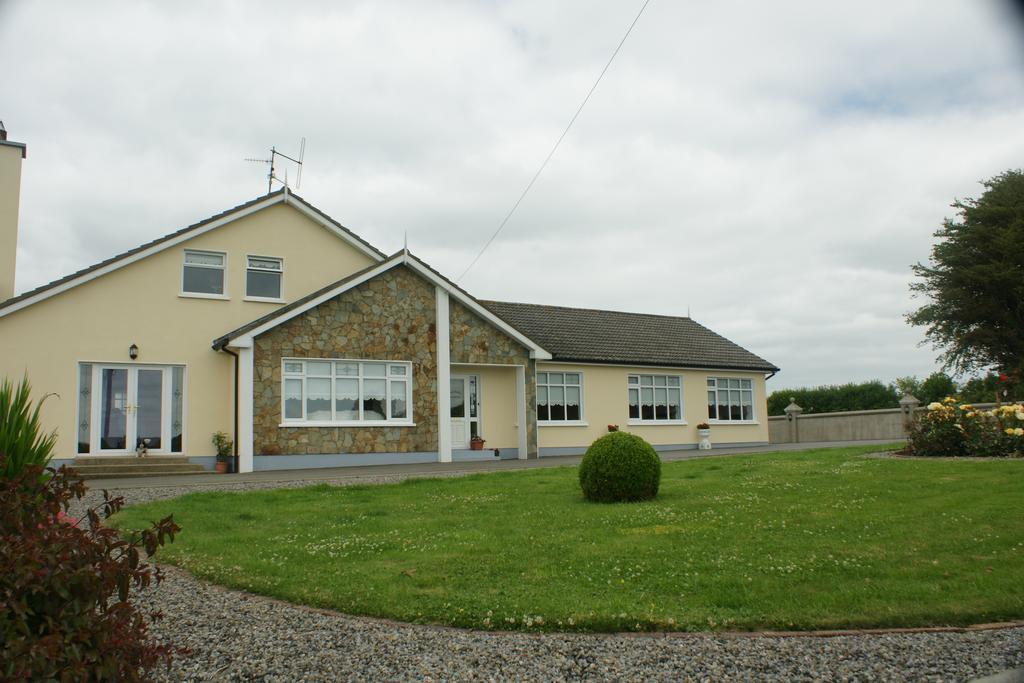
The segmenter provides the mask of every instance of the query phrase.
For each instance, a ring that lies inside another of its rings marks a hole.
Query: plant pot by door
[[[470,446],[471,450],[482,450],[485,443],[485,440],[478,436],[474,436],[470,442]]]
[[[225,461],[217,461],[215,465],[215,471],[219,474],[223,474],[228,472],[228,463]]]

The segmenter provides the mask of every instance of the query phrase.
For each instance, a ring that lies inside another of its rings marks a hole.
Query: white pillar
[[[448,292],[440,287],[436,287],[436,325],[437,398],[438,414],[438,461],[443,462],[452,462],[450,376],[450,333],[449,300]]]
[[[254,355],[252,347],[238,349],[239,356],[238,421],[237,447],[239,456],[239,472],[244,473],[252,472],[254,468],[253,426],[254,416]]]
[[[516,390],[517,431],[518,435],[518,459],[524,460],[528,458],[527,416],[526,401],[525,366],[515,366],[516,380],[515,384]]]

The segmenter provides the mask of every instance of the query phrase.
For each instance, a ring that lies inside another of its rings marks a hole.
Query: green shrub
[[[16,386],[8,379],[4,379],[0,385],[0,454],[4,455],[0,469],[0,476],[8,479],[16,476],[30,466],[45,467],[51,458],[57,437],[56,430],[44,435],[39,417],[40,409],[45,397],[32,407],[31,390],[27,377]]]
[[[661,461],[653,447],[642,438],[626,432],[616,431],[608,434],[594,441],[585,454],[579,468],[579,481],[585,498],[592,501],[604,502],[637,501],[651,499],[657,495],[661,473]]]

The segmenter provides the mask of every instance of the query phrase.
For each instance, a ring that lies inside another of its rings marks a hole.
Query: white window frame
[[[741,392],[740,403],[742,415],[742,392],[750,391],[750,399],[751,415],[749,419],[736,419],[715,417],[710,419],[710,411],[708,415],[708,423],[713,424],[733,425],[750,424],[758,424],[756,405],[755,381],[753,377],[730,376],[719,376],[707,375],[706,394],[715,391],[716,395],[716,406],[718,405],[717,394],[720,390]],[[718,381],[740,380],[741,384],[740,388],[734,389],[727,387],[723,389],[718,386]],[[749,389],[741,387],[743,380],[750,383]],[[715,382],[715,389],[711,388],[711,382]],[[729,406],[733,405],[730,399]]]
[[[255,254],[246,254],[246,272],[244,301],[278,303],[283,303],[286,301],[284,291],[284,257],[266,256]],[[279,297],[262,297],[249,294],[248,289],[248,273],[251,271],[277,273],[280,277]],[[257,267],[253,267],[250,263],[250,259],[257,259],[278,261],[280,267],[276,270]]]
[[[671,425],[677,426],[688,424],[685,418],[685,401],[684,380],[682,375],[678,374],[654,372],[629,372],[627,376],[626,391],[627,425],[650,425],[654,426]],[[680,417],[676,419],[660,419],[656,418],[652,419],[634,418],[629,417],[629,391],[635,388],[638,392],[638,410],[642,416],[642,392],[643,388],[660,389],[676,389],[679,393],[679,407]],[[657,387],[654,378],[666,378],[666,387]],[[679,382],[678,387],[668,386],[668,378],[675,378]],[[652,377],[652,383],[649,387],[643,383],[641,378],[647,376]],[[634,377],[638,381],[634,384],[632,380]]]
[[[540,379],[540,374],[575,374],[579,375],[580,405],[580,417],[576,420],[565,419],[561,420],[537,420],[538,426],[588,426],[585,410],[585,383],[584,373],[578,370],[538,369],[535,374],[535,398],[537,394],[536,390],[543,386],[550,390],[551,384],[547,383],[541,384]],[[577,386],[572,384],[566,384],[563,376],[563,383],[553,385],[562,388]],[[549,417],[550,415],[550,401],[549,404]]]
[[[180,277],[180,297],[222,300],[229,300],[228,289],[228,255],[226,251],[195,249],[184,249],[182,253],[182,267]],[[202,268],[222,270],[223,274],[221,294],[216,294],[186,291],[184,287],[185,267],[194,268]],[[216,255],[223,257],[223,264],[219,266],[200,264],[191,264],[186,261],[189,253]]]
[[[332,358],[306,358],[289,357],[281,359],[281,368],[280,427],[324,427],[415,426],[413,419],[413,386],[412,365],[411,361],[370,359]],[[340,420],[334,419],[337,407],[336,402],[337,379],[357,379],[359,388],[358,408],[361,419],[363,414],[363,383],[365,379],[383,379],[385,383],[385,407],[389,416],[391,411],[391,381],[406,381],[406,417],[393,419],[387,416],[384,420]],[[307,379],[309,379],[305,364],[307,362],[328,362],[332,364],[331,374],[312,378],[329,378],[331,386],[331,420],[306,420],[307,398]],[[286,380],[302,380],[301,400],[302,418],[286,418],[285,405],[286,396],[285,389]],[[367,377],[363,370],[363,363],[386,364],[385,375],[381,377],[373,376]],[[358,375],[338,375],[335,363],[360,363]],[[286,372],[287,363],[302,363],[302,373]],[[392,374],[392,366],[404,366],[405,375]]]

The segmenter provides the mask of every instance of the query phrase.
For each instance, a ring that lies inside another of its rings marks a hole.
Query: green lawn
[[[194,493],[178,499],[127,508],[115,521],[134,528],[173,511],[183,530],[174,544],[160,551],[159,558],[219,584],[348,613],[479,628],[582,631],[641,630],[792,629],[953,625],[1024,618],[1024,461],[937,461],[872,459],[860,457],[871,448],[849,448],[684,461],[664,464],[661,492],[654,502],[608,505],[583,502],[575,468],[540,469],[448,479],[412,480],[396,485],[310,488],[239,493]]]

